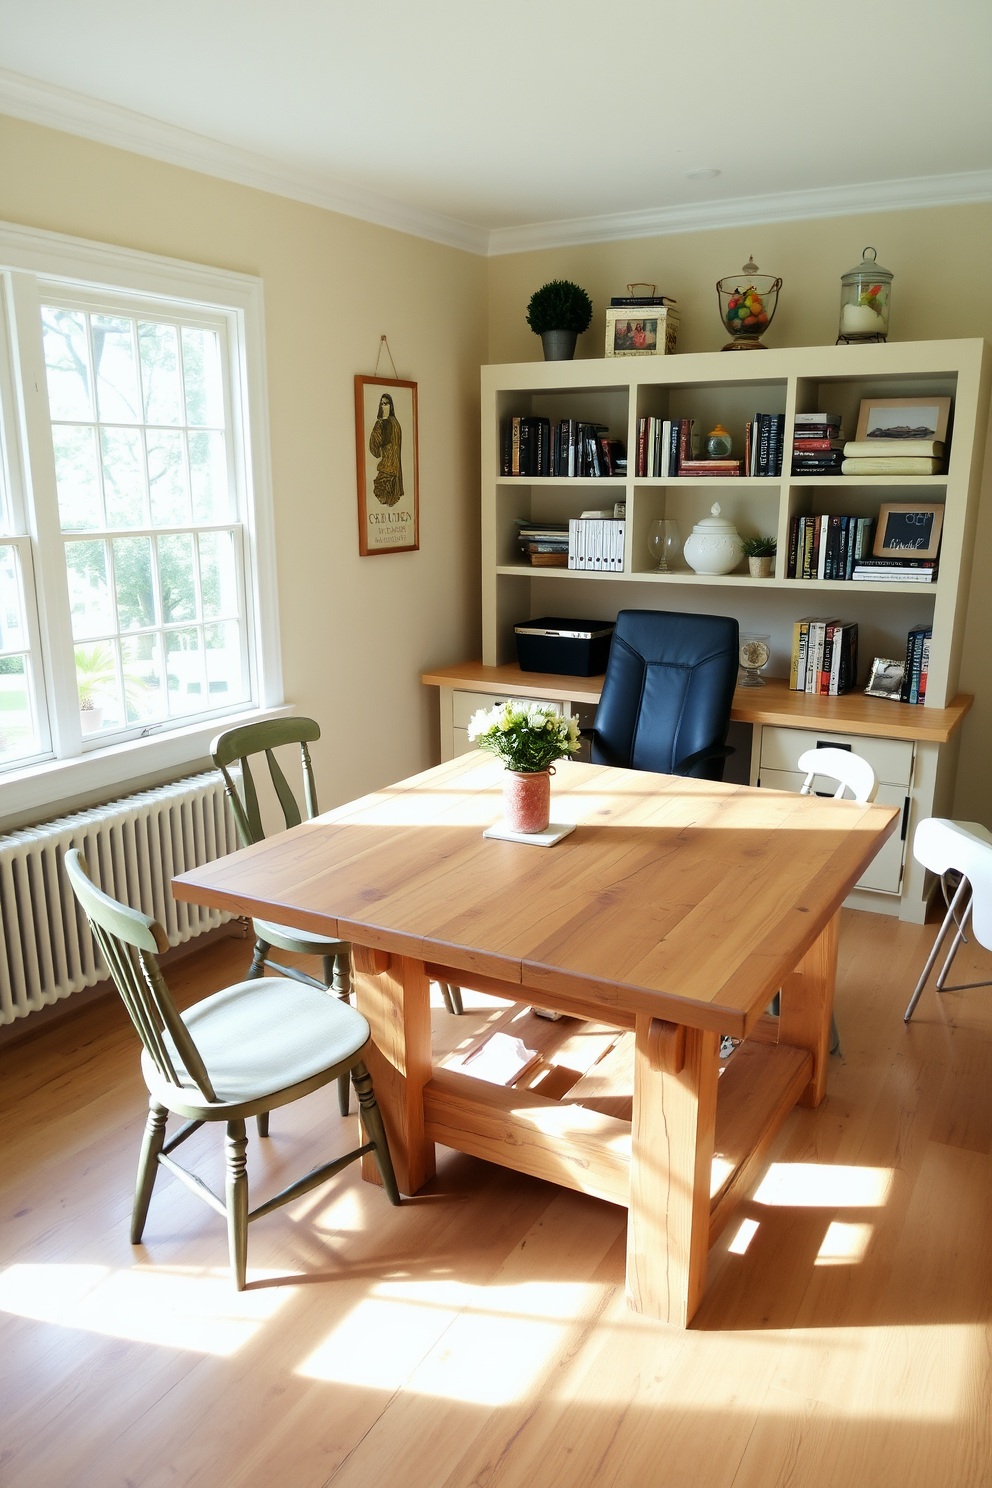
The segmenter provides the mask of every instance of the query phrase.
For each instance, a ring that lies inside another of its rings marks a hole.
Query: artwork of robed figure
[[[383,506],[395,506],[403,494],[402,459],[402,430],[395,413],[392,397],[385,392],[380,399],[378,415],[370,434],[369,451],[378,461],[377,470],[373,484],[373,491],[376,498]]]

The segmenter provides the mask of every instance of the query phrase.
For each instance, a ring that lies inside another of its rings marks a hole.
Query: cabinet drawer
[[[905,845],[898,828],[883,845],[854,887],[896,894],[900,892],[902,870]],[[799,792],[806,776],[800,772],[761,768],[761,788]],[[906,792],[903,786],[882,783],[877,790],[876,804],[895,806],[901,810],[905,807]],[[832,795],[836,785],[834,781],[814,777],[813,792]]]
[[[912,776],[914,746],[911,741],[898,740],[768,726],[762,728],[761,751],[761,777],[764,781],[765,769],[796,771],[799,757],[806,751],[818,746],[848,748],[869,762],[879,781],[909,788]]]
[[[525,707],[533,703],[550,708],[559,714],[563,712],[564,705],[558,701],[515,697],[509,698],[505,695],[454,690],[452,694],[452,722],[455,729],[465,729],[473,715],[480,710],[488,710],[506,701]]]

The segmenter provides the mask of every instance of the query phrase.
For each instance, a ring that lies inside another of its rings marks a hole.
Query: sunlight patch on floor
[[[894,1175],[892,1168],[880,1168],[810,1163],[773,1163],[754,1196],[754,1202],[772,1206],[844,1208],[881,1207],[887,1202]]]
[[[227,1357],[244,1345],[288,1300],[294,1288],[282,1287],[237,1293],[227,1269],[203,1271],[137,1267],[125,1270],[96,1265],[46,1264],[14,1264],[0,1274],[0,1310],[34,1320],[112,1337]],[[267,1279],[283,1273],[248,1270],[249,1282]]]
[[[745,1254],[752,1239],[759,1228],[759,1223],[752,1219],[746,1218],[741,1223],[737,1231],[727,1247],[729,1252],[740,1255]]]
[[[815,1265],[820,1266],[852,1265],[860,1263],[864,1258],[873,1233],[873,1226],[869,1224],[844,1223],[834,1220],[829,1226],[817,1254]]]
[[[495,1406],[523,1397],[560,1343],[565,1330],[586,1316],[603,1288],[586,1284],[539,1282],[478,1287],[454,1280],[383,1282],[348,1315],[296,1372],[306,1377],[385,1390],[401,1388],[434,1397]]]

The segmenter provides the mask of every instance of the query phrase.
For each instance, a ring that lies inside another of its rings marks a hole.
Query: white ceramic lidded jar
[[[713,575],[728,574],[740,564],[743,554],[742,539],[731,521],[721,516],[720,504],[715,502],[711,508],[711,515],[694,525],[692,532],[684,546],[684,557],[690,568],[698,574]]]

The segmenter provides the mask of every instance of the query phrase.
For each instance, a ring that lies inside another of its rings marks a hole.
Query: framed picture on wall
[[[358,375],[355,379],[357,467],[359,530],[359,549],[362,556],[409,551],[419,549],[419,500],[417,383],[408,381]]]

